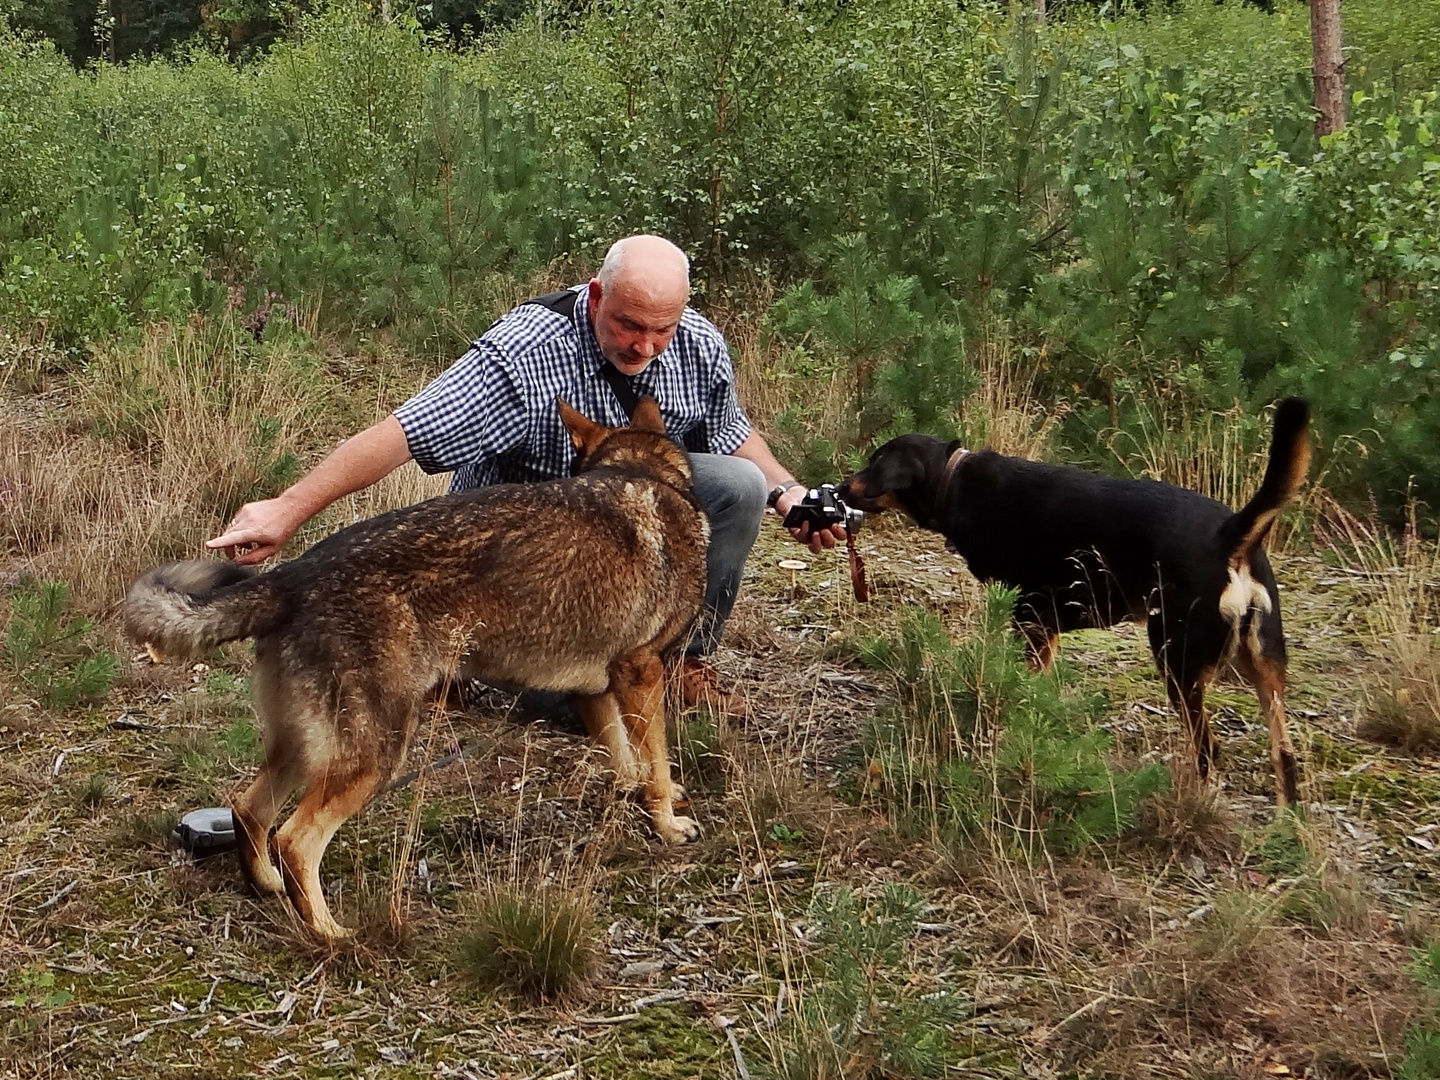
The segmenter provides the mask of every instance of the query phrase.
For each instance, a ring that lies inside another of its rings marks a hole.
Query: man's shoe
[[[700,657],[686,655],[677,671],[680,701],[683,708],[707,707],[712,713],[738,719],[746,715],[745,705],[737,695],[723,691],[720,685],[720,676],[713,666]]]

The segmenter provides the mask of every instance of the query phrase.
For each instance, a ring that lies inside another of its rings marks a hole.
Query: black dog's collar
[[[956,482],[955,475],[960,462],[969,452],[965,447],[958,447],[948,458],[938,485],[934,504],[935,518],[933,528],[946,536],[945,549],[953,554],[959,554],[953,542],[945,531],[949,498],[952,486]]]

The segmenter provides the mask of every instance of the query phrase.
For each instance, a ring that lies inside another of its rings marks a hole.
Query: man
[[[713,651],[733,606],[744,566],[767,504],[783,517],[806,493],[750,424],[737,399],[728,348],[718,328],[688,306],[689,261],[677,246],[658,236],[636,235],[617,241],[588,285],[517,307],[492,326],[453,366],[388,417],[340,445],[311,472],[275,499],[246,504],[209,548],[223,548],[239,563],[255,564],[276,554],[305,521],[340,497],[368,487],[412,457],[426,473],[453,471],[452,491],[502,482],[531,482],[568,475],[574,452],[555,405],[559,397],[599,424],[619,426],[628,420],[620,397],[647,394],[657,398],[670,435],[692,452],[696,491],[712,522],[705,614],[682,668],[681,691],[686,704],[728,705],[703,657]],[[813,534],[804,525],[792,533],[816,552],[845,538],[839,527]]]

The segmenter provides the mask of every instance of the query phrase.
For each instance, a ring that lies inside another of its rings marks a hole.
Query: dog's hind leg
[[[1058,648],[1058,631],[1046,626],[1035,623],[1017,623],[1016,627],[1021,634],[1025,642],[1027,661],[1032,670],[1039,672],[1048,671],[1053,664]]]
[[[1033,597],[1020,599],[1016,604],[1011,621],[1025,643],[1027,664],[1035,671],[1048,671],[1052,665],[1058,648],[1059,626],[1053,607],[1053,601],[1043,598],[1037,601]]]
[[[265,759],[256,777],[246,789],[231,800],[241,873],[256,893],[277,895],[285,892],[283,879],[269,852],[269,833],[287,799],[304,780],[303,752],[284,725],[288,703],[281,696],[273,653],[261,647],[252,675],[258,720],[264,734]]]
[[[1147,621],[1147,632],[1153,656],[1166,685],[1168,699],[1190,735],[1198,777],[1201,785],[1208,783],[1211,768],[1217,756],[1217,743],[1205,713],[1204,703],[1205,691],[1214,674],[1218,647],[1213,651],[1194,640],[1195,634],[1184,624],[1166,623],[1165,606],[1162,602]]]
[[[268,850],[269,832],[286,800],[303,779],[301,763],[297,758],[278,753],[268,755],[257,776],[247,788],[232,800],[232,811],[238,847],[238,855],[243,876],[256,893],[278,895],[285,891],[284,881]]]
[[[671,843],[685,843],[699,838],[701,831],[694,819],[673,813],[678,788],[672,783],[665,728],[664,695],[664,666],[658,654],[646,649],[617,660],[610,667],[611,685],[633,746],[638,747],[648,762],[650,774],[646,786],[646,799],[654,828],[661,837]]]
[[[349,932],[333,919],[323,894],[319,873],[323,853],[338,827],[367,804],[382,782],[382,771],[375,762],[363,763],[345,762],[337,756],[330,762],[327,770],[314,778],[294,812],[277,832],[276,845],[286,890],[301,920],[320,936],[331,939],[347,937]]]
[[[1235,666],[1255,689],[1268,724],[1271,760],[1277,783],[1277,802],[1280,808],[1299,801],[1298,786],[1299,767],[1297,757],[1288,733],[1284,700],[1286,671],[1284,663],[1245,642],[1236,653]]]
[[[1208,783],[1212,766],[1217,756],[1217,743],[1205,713],[1204,700],[1209,672],[1199,676],[1191,676],[1182,680],[1166,675],[1167,694],[1172,705],[1176,710],[1190,735],[1198,777],[1202,786]]]

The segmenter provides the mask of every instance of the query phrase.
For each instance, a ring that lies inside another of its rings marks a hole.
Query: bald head
[[[610,249],[598,274],[590,283],[589,298],[591,321],[602,351],[610,362],[627,375],[635,375],[668,347],[684,313],[689,293],[689,261],[683,252],[670,241],[655,235],[634,235],[617,241]]]
[[[689,291],[689,260],[680,248],[665,238],[656,235],[642,234],[623,238],[612,245],[597,276],[606,291],[618,287],[649,295],[656,300],[681,298],[682,304]]]

